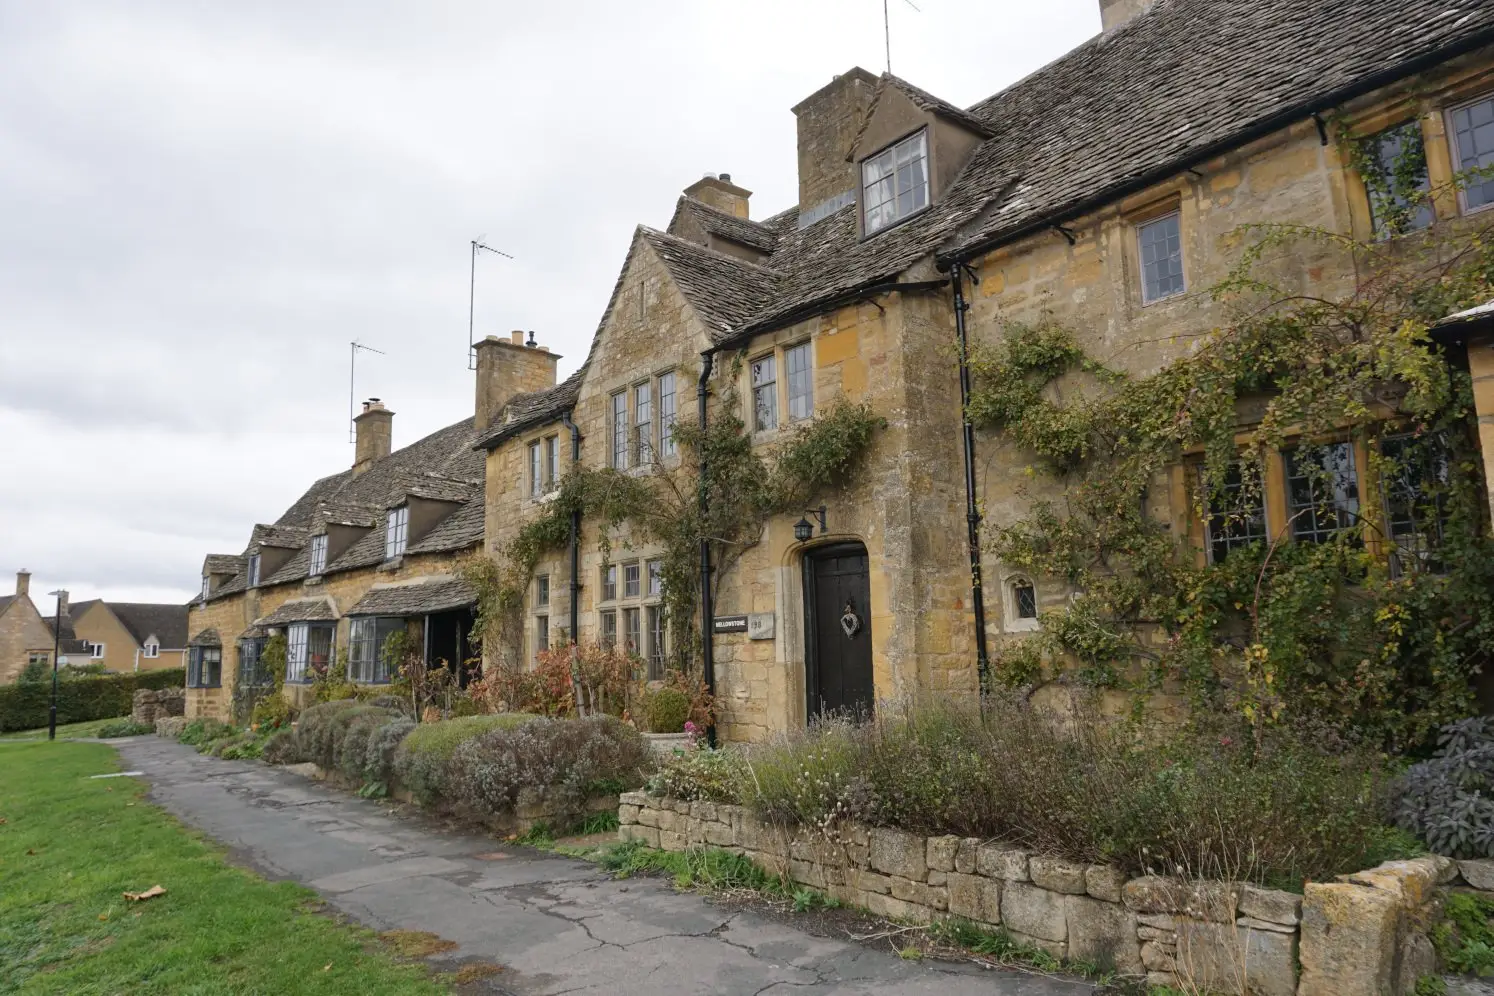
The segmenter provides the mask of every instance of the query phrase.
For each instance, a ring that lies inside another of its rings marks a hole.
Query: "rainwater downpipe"
[[[581,587],[579,562],[580,558],[579,545],[581,522],[581,510],[578,504],[571,512],[569,535],[569,591],[570,595],[569,610],[569,639],[573,645],[579,642],[579,603]],[[562,423],[569,431],[571,439],[571,467],[573,471],[580,466],[581,432],[572,420],[572,411],[562,413]]]
[[[969,412],[971,385],[966,314],[969,308],[963,293],[963,281],[968,268],[963,262],[956,262],[951,268],[953,299],[958,346],[959,374],[968,537],[978,672],[982,693],[988,688],[989,668],[980,543],[980,528],[981,520],[976,492],[975,461],[975,434]],[[971,280],[977,279],[971,271]]]
[[[699,544],[700,561],[702,676],[708,690],[714,698],[716,691],[713,638],[713,603],[711,583],[712,566],[709,540],[703,535]],[[698,508],[701,521],[705,521],[709,508],[708,479],[708,449],[704,444],[708,421],[708,382],[712,372],[714,351],[708,350],[701,353],[702,364],[697,386],[698,424],[701,436],[698,490]],[[714,746],[716,737],[714,726],[708,732],[709,742]]]

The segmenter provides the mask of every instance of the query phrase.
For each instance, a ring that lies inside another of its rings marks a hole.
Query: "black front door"
[[[869,601],[869,573],[867,552],[862,544],[846,544],[810,551],[805,558],[805,572],[808,710],[810,716],[841,711],[871,715],[874,699]]]

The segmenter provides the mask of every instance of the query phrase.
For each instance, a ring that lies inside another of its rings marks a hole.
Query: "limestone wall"
[[[1000,843],[948,836],[924,837],[884,828],[848,827],[833,837],[808,831],[798,836],[760,822],[745,807],[661,798],[634,791],[619,797],[620,838],[671,851],[710,846],[740,853],[772,872],[878,914],[925,922],[948,916],[968,919],[1065,958],[1086,961],[1177,988],[1274,996],[1342,996],[1349,993],[1400,996],[1414,992],[1417,979],[1436,969],[1427,931],[1436,920],[1442,891],[1458,882],[1459,867],[1440,856],[1390,863],[1328,883],[1309,883],[1304,896],[1243,883],[1189,882],[1155,876],[1131,878],[1119,869],[1046,857]],[[1465,880],[1478,887],[1483,864],[1466,862]],[[1486,876],[1494,884],[1494,863]]]

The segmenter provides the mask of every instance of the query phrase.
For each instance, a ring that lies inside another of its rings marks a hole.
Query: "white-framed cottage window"
[[[636,463],[641,466],[646,466],[653,461],[653,418],[652,385],[649,381],[634,386],[633,391],[634,417],[634,432]]]
[[[548,607],[550,603],[551,588],[549,575],[539,575],[536,579],[536,592],[535,603],[537,607]]]
[[[1454,171],[1459,173],[1494,166],[1494,93],[1469,103],[1453,108],[1448,113],[1450,138],[1452,146]],[[1494,205],[1494,175],[1469,182],[1461,193],[1462,206],[1465,212],[1479,211]]]
[[[662,593],[663,581],[662,572],[663,568],[662,560],[649,560],[646,565],[646,592],[649,597],[659,597]]]
[[[603,647],[611,649],[616,647],[617,639],[617,613],[614,608],[600,612],[600,626],[599,641]]]
[[[404,619],[399,617],[356,617],[350,620],[348,670],[350,680],[362,684],[382,684],[392,680],[391,663],[387,660],[384,652],[389,639],[406,628]]]
[[[665,457],[673,456],[676,452],[677,446],[674,436],[674,425],[677,414],[677,403],[675,373],[667,372],[659,376],[658,384],[660,433],[660,454]]]
[[[543,459],[542,449],[540,440],[528,444],[528,463],[529,493],[531,498],[538,498],[544,494]]]
[[[637,560],[623,565],[623,598],[636,598],[640,596],[641,590],[641,577],[640,566]]]
[[[788,415],[790,422],[806,419],[813,415],[813,379],[811,343],[805,342],[786,349],[784,354],[787,377],[788,401]]]
[[[238,641],[237,648],[239,664],[239,681],[247,687],[262,687],[272,685],[274,681],[262,664],[264,647],[267,640],[261,637],[248,637]]]
[[[775,429],[778,423],[776,372],[776,357],[770,353],[750,362],[751,389],[753,408],[753,431],[763,431]]]
[[[625,642],[624,648],[627,653],[633,655],[640,655],[642,651],[641,610],[636,607],[623,609],[624,635]]]
[[[628,466],[629,449],[628,442],[629,429],[627,408],[628,400],[627,391],[618,391],[611,396],[610,417],[611,447],[611,465],[614,469],[625,470]]]
[[[547,652],[550,648],[549,616],[545,614],[535,616],[535,650],[536,658],[540,654]]]
[[[407,545],[409,517],[409,506],[405,505],[388,511],[386,529],[385,560],[390,560],[403,554]]]
[[[91,659],[98,660],[105,658],[105,643],[89,643]]]
[[[610,601],[616,599],[617,593],[618,565],[610,564],[601,569],[601,601]]]
[[[187,681],[188,687],[203,688],[221,687],[221,647],[193,646],[189,650]]]
[[[558,451],[559,439],[558,435],[551,435],[544,440],[545,458],[545,488],[547,493],[556,489],[559,478],[559,464]]]
[[[158,642],[146,642],[142,648],[142,657],[148,659],[155,659],[159,658],[160,648]]]
[[[247,567],[247,582],[249,587],[254,587],[259,585],[260,581],[260,566],[261,562],[259,553],[255,553],[248,558]]]
[[[1037,590],[1032,578],[1019,574],[1008,576],[1003,585],[1003,590],[1007,623],[1006,629],[1010,632],[1032,631],[1040,628]]]
[[[926,129],[922,130],[862,162],[862,202],[864,233],[870,235],[926,208],[930,202]]]
[[[335,625],[330,623],[318,623],[296,622],[287,627],[287,649],[286,682],[308,682],[315,671],[325,670],[331,662],[334,648]]]
[[[647,672],[648,680],[663,680],[665,673],[666,651],[666,629],[663,608],[659,605],[650,605],[645,608],[646,622],[646,644]]]
[[[210,593],[211,579],[209,575],[203,575],[202,580],[201,597],[204,602],[209,598]]]
[[[1143,303],[1147,304],[1183,293],[1185,289],[1181,243],[1180,212],[1175,212],[1138,226],[1138,241],[1142,280]]]
[[[291,683],[303,682],[306,678],[306,672],[308,641],[308,626],[304,623],[290,624],[287,631],[286,672],[286,682]]]
[[[328,538],[326,534],[319,534],[310,538],[310,553],[309,576],[314,577],[320,576],[325,572],[327,564],[327,554]]]

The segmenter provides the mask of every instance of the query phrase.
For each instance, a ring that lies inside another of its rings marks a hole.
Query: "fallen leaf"
[[[109,915],[106,911],[98,916],[98,920],[102,921],[106,921],[109,919]]]
[[[128,892],[122,893],[127,900],[134,901],[142,901],[166,894],[166,890],[159,885],[155,885],[143,892],[136,893]]]
[[[29,856],[34,856],[37,852],[33,849],[28,849],[25,853]]]
[[[6,818],[0,817],[0,825],[4,825],[8,823],[8,821]]]
[[[323,971],[325,972],[330,971],[332,967],[332,963],[329,963],[324,966]]]

